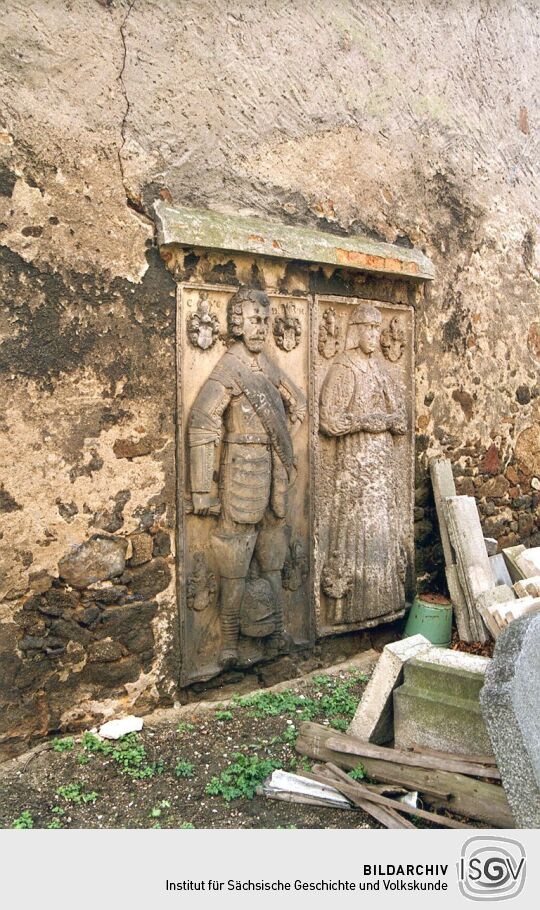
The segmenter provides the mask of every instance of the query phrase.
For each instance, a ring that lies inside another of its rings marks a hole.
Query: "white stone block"
[[[420,634],[386,645],[373,672],[354,717],[348,729],[349,734],[365,741],[383,744],[393,739],[393,720],[392,695],[394,688],[401,683],[404,664],[409,660],[427,652],[433,647],[425,637]]]

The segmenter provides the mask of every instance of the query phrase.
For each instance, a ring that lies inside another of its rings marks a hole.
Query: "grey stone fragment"
[[[487,552],[489,557],[493,557],[497,554],[498,546],[498,541],[494,538],[489,537],[485,537],[484,540],[486,547]]]
[[[499,553],[489,557],[489,561],[493,576],[494,583],[497,585],[505,585],[512,586],[512,580],[505,561],[503,553]]]
[[[457,755],[488,754],[492,752],[491,744],[481,715],[479,696],[489,662],[488,658],[432,647],[428,652],[407,663],[404,669],[404,684],[394,691],[394,738],[396,748],[408,750],[414,745],[445,751]]]
[[[392,694],[395,687],[401,683],[403,676],[403,665],[409,660],[430,649],[433,645],[423,636],[419,634],[385,646],[348,729],[349,734],[366,741],[383,744],[393,739],[393,721]]]
[[[518,828],[540,828],[540,818],[540,614],[534,614],[517,619],[506,628],[497,641],[493,658],[486,674],[485,683],[480,696],[481,709],[493,747],[505,790]]]
[[[77,588],[84,588],[93,583],[120,575],[124,571],[127,543],[125,539],[99,535],[95,535],[86,542],[75,548],[60,560],[58,566],[60,576],[69,584]]]

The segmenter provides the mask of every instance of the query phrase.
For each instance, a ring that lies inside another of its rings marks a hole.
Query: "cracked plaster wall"
[[[222,211],[260,215],[341,232],[361,232],[422,248],[435,261],[437,278],[417,307],[417,537],[420,575],[436,579],[438,555],[426,469],[428,455],[446,453],[453,461],[459,490],[477,496],[486,531],[505,543],[537,543],[540,476],[540,257],[538,243],[538,54],[540,17],[537,3],[446,2],[341,0],[255,0],[219,3],[170,0],[6,0],[0,25],[0,63],[3,101],[0,116],[0,223],[2,308],[0,312],[1,468],[0,680],[5,688],[4,734],[14,749],[25,736],[102,716],[122,706],[144,707],[174,697],[176,651],[173,554],[154,555],[137,570],[156,574],[155,559],[165,561],[170,577],[165,588],[145,597],[126,580],[124,597],[158,605],[145,615],[154,640],[150,655],[123,645],[114,660],[98,660],[103,679],[90,675],[88,659],[64,630],[62,657],[20,650],[22,637],[39,639],[55,618],[44,611],[58,585],[58,562],[67,551],[101,532],[118,537],[171,534],[174,522],[174,284],[154,248],[150,207],[155,198]]]

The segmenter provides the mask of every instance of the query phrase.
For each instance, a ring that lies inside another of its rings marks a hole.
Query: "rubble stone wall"
[[[540,258],[538,234],[538,128],[537,65],[540,13],[534,0],[506,4],[458,0],[448,2],[331,0],[266,0],[217,4],[202,0],[38,0],[29,6],[6,0],[0,25],[0,63],[3,99],[0,126],[0,454],[0,734],[8,754],[32,736],[89,722],[124,708],[141,712],[177,697],[177,634],[174,568],[175,488],[175,285],[156,249],[150,208],[154,199],[370,236],[423,249],[436,265],[437,278],[416,302],[417,388],[416,540],[421,584],[441,584],[440,557],[427,471],[428,456],[446,454],[453,462],[459,491],[477,497],[486,533],[504,543],[540,544]],[[346,279],[328,274],[333,287]]]

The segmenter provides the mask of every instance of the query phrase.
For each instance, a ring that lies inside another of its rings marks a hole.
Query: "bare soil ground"
[[[180,722],[147,725],[140,734],[131,734],[117,743],[103,742],[92,734],[51,740],[47,749],[18,763],[15,769],[0,771],[0,827],[67,828],[356,828],[379,827],[360,810],[345,811],[298,805],[266,799],[254,794],[255,787],[274,767],[294,771],[310,768],[310,763],[295,752],[294,744],[299,723],[306,718],[344,729],[351,718],[368,678],[356,668],[331,676],[323,672],[309,680],[292,682],[288,688],[279,692],[263,690],[239,698],[231,706],[196,709]]]

